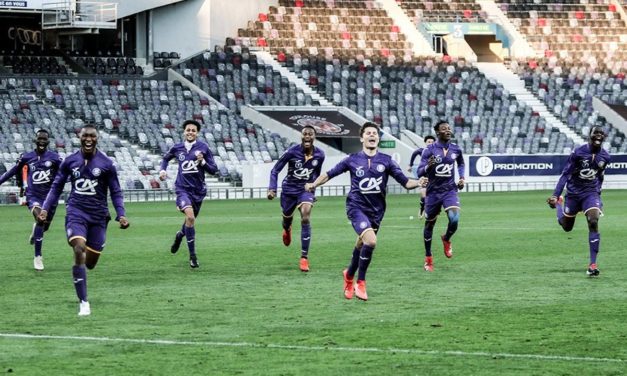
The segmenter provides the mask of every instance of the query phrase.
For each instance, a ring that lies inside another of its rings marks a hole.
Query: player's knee
[[[459,221],[459,211],[455,210],[450,210],[447,212],[448,220],[449,218],[449,223],[456,225]]]
[[[193,216],[186,216],[185,223],[187,227],[191,227],[194,226],[195,222],[195,217]]]
[[[588,218],[588,225],[589,231],[594,232],[598,232],[598,218]]]

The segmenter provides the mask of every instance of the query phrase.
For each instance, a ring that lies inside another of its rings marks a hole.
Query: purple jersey
[[[48,194],[61,163],[61,157],[55,152],[47,150],[41,155],[33,151],[22,154],[13,167],[0,177],[0,185],[13,176],[19,174],[24,166],[28,166],[28,172],[26,194],[27,198],[35,197],[43,199]],[[17,179],[21,179],[20,175]]]
[[[560,196],[565,186],[568,194],[575,195],[581,195],[587,193],[600,193],[603,180],[603,174],[605,169],[611,158],[609,153],[602,147],[598,153],[593,153],[588,143],[575,149],[569,157],[553,193],[554,196]]]
[[[453,143],[443,144],[438,141],[430,145],[424,149],[418,169],[418,176],[427,176],[429,180],[427,187],[427,195],[432,192],[438,193],[453,190],[457,190],[454,171],[455,163],[457,163],[457,169],[460,179],[463,179],[465,175],[464,170],[464,162],[461,148],[457,145]],[[428,161],[431,156],[435,156],[436,164],[426,170],[428,165]]]
[[[276,163],[271,172],[269,185],[268,189],[276,191],[278,175],[283,168],[288,164],[288,172],[282,183],[282,190],[284,194],[296,195],[304,192],[304,184],[312,182],[321,174],[321,168],[325,158],[325,153],[320,149],[314,146],[313,157],[306,159],[302,145],[295,145],[286,150]]]
[[[118,179],[117,172],[112,160],[103,153],[97,150],[94,156],[89,159],[85,158],[80,149],[66,158],[61,164],[57,175],[42,208],[48,210],[57,203],[65,185],[69,178],[71,189],[66,205],[68,213],[75,211],[82,213],[96,220],[101,220],[109,216],[107,193],[110,193],[112,202],[117,214],[116,220],[125,215],[122,191]]]
[[[349,170],[351,178],[351,188],[347,198],[347,209],[354,208],[362,209],[373,212],[383,213],[386,208],[386,200],[385,202],[387,183],[390,175],[399,183],[405,187],[409,179],[404,174],[398,165],[389,155],[379,152],[370,158],[362,151],[350,155],[326,173],[331,178],[337,176]]]
[[[184,142],[173,145],[169,151],[165,154],[161,163],[161,170],[166,170],[168,164],[171,159],[176,158],[179,166],[175,183],[176,190],[183,190],[197,197],[203,197],[206,195],[205,172],[212,174],[216,174],[218,169],[208,145],[202,141],[196,140],[188,151]],[[203,154],[205,163],[202,165],[198,162],[196,157],[199,153]]]
[[[412,154],[410,158],[409,166],[410,168],[414,166],[415,161],[417,157],[421,156],[424,150],[424,148],[417,148]]]

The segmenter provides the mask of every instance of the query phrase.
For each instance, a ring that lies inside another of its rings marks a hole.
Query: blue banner
[[[567,155],[490,155],[488,156],[469,156],[469,176],[480,177],[494,176],[498,177],[511,176],[560,176],[569,156]],[[612,155],[611,160],[606,169],[606,174],[611,175],[627,175],[627,155],[622,154],[620,155]]]

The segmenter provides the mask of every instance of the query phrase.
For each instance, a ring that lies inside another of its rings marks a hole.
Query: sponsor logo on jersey
[[[293,174],[295,178],[297,178],[303,180],[309,180],[310,177],[313,172],[313,169],[301,168],[294,170]]]
[[[74,191],[76,194],[90,196],[96,195],[96,188],[98,185],[98,181],[94,179],[89,179],[81,178],[74,181],[74,186],[75,190]]]
[[[364,194],[376,194],[381,193],[381,185],[383,181],[383,177],[374,178],[373,176],[369,178],[365,178],[360,181],[359,184],[360,191]]]
[[[50,182],[51,172],[50,170],[40,170],[42,171],[37,171],[33,172],[31,176],[32,180],[32,184],[36,185],[39,184],[45,184]]]
[[[181,166],[181,173],[184,174],[190,174],[199,172],[197,167],[198,165],[197,161],[193,161],[189,160],[190,161],[183,161],[180,166]]]
[[[435,176],[440,177],[451,177],[452,175],[453,168],[453,164],[441,164],[436,166],[435,171]]]

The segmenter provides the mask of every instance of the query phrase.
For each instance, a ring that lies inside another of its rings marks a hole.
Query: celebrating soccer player
[[[298,208],[301,216],[301,255],[299,267],[302,272],[309,272],[309,262],[308,258],[311,236],[311,230],[310,217],[315,198],[314,193],[305,190],[303,184],[313,182],[320,174],[321,168],[325,158],[324,152],[319,148],[314,146],[316,133],[312,126],[304,126],[301,132],[301,144],[289,148],[277,161],[271,172],[267,198],[272,201],[276,196],[278,174],[288,164],[288,172],[282,183],[281,204],[283,218],[282,222],[283,232],[282,236],[284,245],[289,246],[291,242],[291,228],[294,210]]]
[[[418,178],[417,169],[418,165],[414,165],[416,158],[421,156],[424,150],[428,146],[435,142],[435,137],[431,135],[424,136],[424,141],[426,145],[425,148],[421,148],[416,149],[412,154],[410,158],[409,166],[408,170],[414,177]],[[422,218],[424,216],[426,189],[421,187],[420,192],[421,195],[420,202],[419,218]]]
[[[587,275],[593,277],[600,275],[596,260],[600,245],[600,235],[598,229],[598,223],[602,210],[601,192],[605,169],[610,160],[610,154],[601,147],[607,135],[601,126],[595,126],[590,130],[588,143],[576,148],[569,157],[551,197],[546,200],[551,208],[556,208],[558,222],[565,232],[569,232],[573,229],[577,213],[583,212],[587,220],[589,235],[589,253],[590,257]],[[566,194],[565,198],[560,195],[566,187]]]
[[[178,171],[175,183],[176,201],[177,208],[186,216],[180,231],[176,233],[174,241],[171,247],[171,254],[177,252],[184,237],[186,238],[189,252],[189,263],[191,268],[199,268],[195,245],[195,220],[199,213],[205,196],[206,196],[205,173],[216,174],[218,169],[208,144],[197,139],[201,126],[196,120],[187,120],[182,123],[184,142],[173,145],[169,151],[165,154],[161,163],[160,178],[163,182],[167,177],[166,170],[170,160],[176,158],[178,162]]]
[[[57,153],[52,151],[48,150],[49,140],[49,136],[48,131],[41,129],[36,132],[35,145],[35,150],[21,155],[14,166],[0,177],[0,185],[13,176],[17,176],[18,180],[22,178],[18,175],[25,165],[28,171],[26,193],[27,203],[28,207],[36,221],[33,225],[33,230],[30,239],[30,243],[34,245],[34,258],[33,262],[35,270],[40,271],[44,270],[42,251],[43,235],[48,229],[56,211],[56,205],[52,206],[48,213],[48,218],[44,223],[39,223],[37,219],[40,213],[42,205],[51,187],[58,170],[61,163],[61,159]]]
[[[429,272],[433,272],[433,259],[431,249],[433,230],[438,216],[443,208],[448,217],[448,224],[446,232],[441,237],[445,256],[450,259],[453,255],[451,239],[458,227],[460,208],[460,202],[458,196],[458,191],[464,188],[464,162],[461,147],[451,142],[452,134],[450,125],[445,121],[440,121],[434,127],[438,141],[428,146],[422,154],[421,161],[417,171],[418,176],[427,176],[429,181],[426,189],[424,237],[425,255],[424,269]],[[456,162],[459,179],[456,184],[454,170]]]
[[[87,293],[87,276],[86,269],[93,269],[96,265],[105,245],[107,225],[111,218],[108,207],[107,194],[109,193],[116,212],[116,221],[120,223],[120,228],[125,229],[129,227],[129,222],[125,216],[125,211],[122,192],[118,179],[117,172],[112,160],[97,149],[98,133],[94,125],[86,125],[81,130],[79,136],[81,145],[81,149],[67,157],[61,164],[57,175],[43,205],[38,218],[41,223],[49,219],[49,211],[57,204],[67,180],[71,183],[71,190],[66,203],[66,233],[68,241],[74,252],[74,265],[72,270],[74,285],[79,301],[79,316],[91,315],[91,309]]]
[[[391,176],[406,189],[412,189],[427,183],[425,178],[418,180],[406,178],[398,164],[388,155],[378,152],[378,146],[380,138],[378,124],[367,122],[360,128],[360,140],[362,144],[362,151],[352,154],[344,159],[329,171],[324,173],[313,182],[305,185],[306,190],[311,191],[338,175],[348,171],[351,177],[351,188],[347,197],[346,204],[347,215],[354,229],[358,236],[349,266],[343,271],[344,281],[344,297],[350,300],[354,295],[361,300],[368,300],[366,288],[366,275],[377,241],[377,234],[386,209],[386,194],[388,178]],[[357,272],[357,282],[354,286],[354,277]]]

